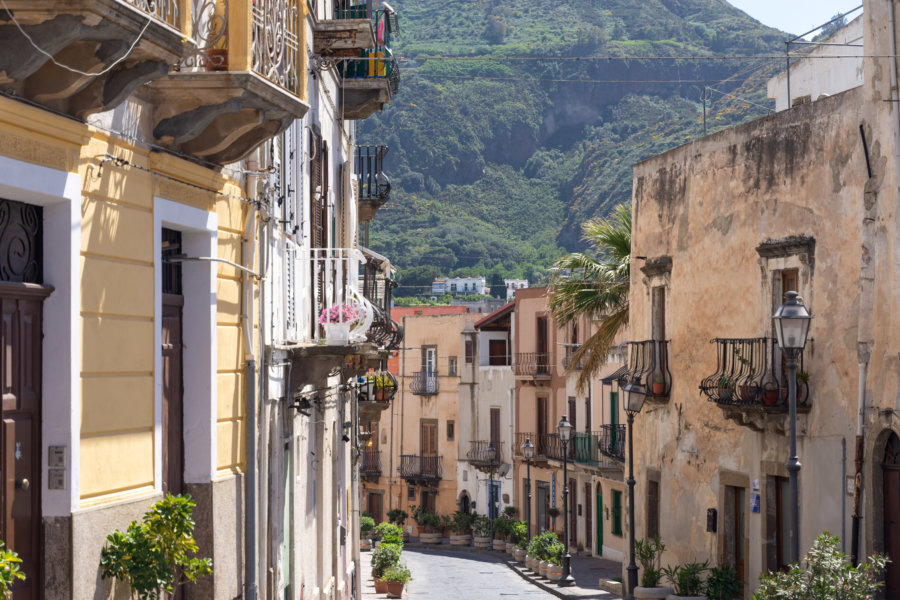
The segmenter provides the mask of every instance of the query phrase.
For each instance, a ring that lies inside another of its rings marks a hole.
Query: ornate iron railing
[[[339,0],[334,3],[334,19],[370,19],[372,15],[373,4],[372,0],[368,0],[363,2],[356,2],[349,0]]]
[[[583,361],[574,362],[573,359],[574,354],[580,349],[581,345],[579,344],[567,344],[565,347],[565,355],[563,359],[563,365],[565,369],[583,370]]]
[[[640,385],[648,397],[667,398],[671,390],[671,373],[669,369],[668,350],[669,340],[646,340],[644,341],[628,342],[629,350],[627,372],[620,381],[623,385],[630,383]]]
[[[547,377],[551,376],[551,369],[553,357],[550,353],[545,353],[529,352],[531,353],[517,353],[514,368],[514,374],[518,376]]]
[[[397,322],[392,320],[390,315],[392,290],[397,287],[397,283],[391,278],[392,267],[387,259],[367,249],[362,249],[366,259],[362,266],[360,294],[374,307],[374,318],[369,330],[370,340],[390,350],[395,350],[399,348],[403,338],[403,329]]]
[[[296,95],[301,93],[301,78],[306,76],[300,71],[301,51],[301,0],[252,0],[252,41],[251,68],[261,76]]]
[[[617,425],[606,424],[601,426],[600,436],[598,440],[598,450],[605,456],[620,461],[624,461],[625,454],[626,429],[625,425]]]
[[[437,372],[433,371],[422,371],[413,373],[411,388],[412,393],[418,395],[433,395],[438,393],[439,389],[437,376]]]
[[[700,390],[712,401],[722,405],[757,407],[778,411],[785,409],[788,399],[786,359],[779,348],[775,338],[716,338],[710,342],[716,345],[717,361],[717,371],[701,381]],[[809,410],[808,378],[804,368],[804,357],[802,351],[798,358],[798,377],[797,400],[798,410]]]
[[[132,5],[146,13],[151,15],[160,21],[177,29],[182,31],[182,17],[180,9],[180,5],[183,0],[126,0],[128,4]]]
[[[382,471],[381,466],[381,451],[365,449],[360,452],[360,475],[364,477],[379,477]]]
[[[490,467],[492,463],[495,468],[502,464],[504,460],[502,445],[500,442],[493,443],[496,453],[492,462],[488,458],[488,447],[492,445],[491,440],[482,440],[478,441],[470,441],[470,448],[466,456],[468,461],[474,465]]]
[[[401,462],[398,470],[401,478],[412,480],[440,480],[442,476],[441,456],[400,455]]]
[[[358,379],[359,387],[359,401],[364,402],[373,402],[386,404],[391,402],[397,392],[398,384],[394,375],[389,370],[382,370],[368,373]]]
[[[380,341],[372,328],[376,318],[376,307],[358,291],[360,286],[359,270],[364,258],[362,252],[357,249],[321,248],[304,249],[294,252],[292,246],[289,250],[289,254],[298,254],[296,259],[288,259],[290,269],[292,260],[296,274],[293,281],[300,282],[306,281],[302,274],[308,273],[309,280],[309,316],[311,323],[306,336],[307,341],[316,342],[325,341],[324,330],[319,322],[323,309],[345,305],[353,306],[360,316],[359,322],[351,329],[349,341],[358,343],[368,341],[375,343]],[[297,295],[301,293],[298,289],[290,293]]]
[[[390,196],[391,184],[384,172],[383,167],[384,156],[388,153],[388,147],[383,145],[375,146],[357,146],[355,154],[355,170],[358,186],[358,195],[361,200],[376,200],[382,202],[386,202]]]
[[[344,79],[384,79],[388,81],[392,93],[396,93],[399,87],[399,65],[391,49],[391,36],[398,31],[398,19],[395,12],[382,9],[374,12],[374,29],[376,36],[376,46],[371,49],[362,50],[359,58],[346,58],[339,63],[338,70]]]

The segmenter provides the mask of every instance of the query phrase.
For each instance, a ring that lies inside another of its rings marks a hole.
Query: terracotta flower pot
[[[376,578],[374,579],[375,587],[375,592],[380,594],[383,593],[387,593],[388,589],[388,583],[382,579]]]
[[[763,394],[763,400],[764,404],[771,406],[777,404],[779,398],[779,394],[778,390],[770,390],[766,389]]]
[[[663,396],[665,393],[665,384],[662,382],[654,382],[652,385],[652,392],[654,396]]]
[[[389,598],[402,598],[403,591],[405,584],[399,581],[388,581],[387,584],[387,593]]]

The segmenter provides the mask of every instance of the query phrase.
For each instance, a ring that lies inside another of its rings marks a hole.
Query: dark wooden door
[[[537,397],[537,413],[536,417],[537,425],[537,437],[536,452],[539,456],[544,453],[547,444],[546,435],[548,431],[548,397]]]
[[[585,547],[589,552],[593,546],[593,533],[592,529],[593,525],[593,513],[591,487],[591,483],[586,481],[584,488],[584,495],[585,533],[586,531]]]
[[[500,437],[501,430],[500,425],[500,408],[490,408],[490,443],[495,449],[499,459],[501,450],[500,446],[501,442]]]
[[[433,421],[423,421],[421,425],[421,450],[422,474],[432,477],[436,476],[438,472],[437,443],[438,443],[437,428],[437,423]]]
[[[40,468],[41,446],[41,388],[42,302],[50,290],[13,284],[0,284],[0,377],[2,392],[2,427],[0,431],[0,461],[2,465],[4,488],[0,499],[2,514],[0,537],[5,543],[5,548],[17,552],[22,560],[21,568],[27,579],[13,586],[13,600],[37,600],[40,596],[41,550],[40,539],[41,517],[41,479]]]
[[[183,427],[182,318],[183,296],[172,294],[163,294],[162,342],[162,484],[163,492],[179,494],[183,491],[184,454],[183,449]]]
[[[548,324],[547,317],[537,317],[537,359],[536,361],[538,374],[549,374],[548,338]]]
[[[883,507],[884,551],[892,561],[888,563],[885,575],[884,599],[889,600],[900,600],[900,439],[897,435],[892,433],[886,447],[882,465],[883,485]]]

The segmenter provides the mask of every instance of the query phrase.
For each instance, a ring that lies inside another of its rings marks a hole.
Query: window
[[[609,424],[614,425],[618,424],[618,392],[610,391],[609,402],[610,409],[609,420]]]
[[[489,341],[489,359],[488,364],[494,366],[505,366],[509,364],[507,349],[507,343],[505,339],[494,339]]]
[[[612,511],[612,534],[620,537],[623,535],[622,518],[622,503],[623,495],[622,491],[614,490],[612,493],[613,502]]]
[[[414,501],[415,499],[415,487],[411,485],[408,488],[408,501]]]
[[[436,347],[432,346],[427,346],[422,348],[422,370],[429,376],[434,376],[437,372],[436,366],[437,356]]]
[[[450,441],[454,440],[455,430],[455,421],[447,421],[447,440]]]
[[[474,341],[470,339],[465,339],[465,351],[464,349],[465,356],[465,364],[472,364],[474,360]]]
[[[448,376],[457,376],[457,356],[449,356],[448,359]]]

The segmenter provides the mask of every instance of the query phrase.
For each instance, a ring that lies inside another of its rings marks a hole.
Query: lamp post
[[[489,464],[489,479],[488,496],[489,517],[493,523],[494,518],[496,517],[495,512],[495,506],[493,496],[493,469],[497,453],[496,449],[491,442],[486,450],[486,454]]]
[[[563,473],[564,484],[563,491],[564,539],[565,552],[562,558],[562,575],[558,583],[560,587],[573,585],[575,581],[571,574],[570,567],[569,540],[568,515],[569,510],[568,493],[567,463],[568,461],[567,446],[572,434],[573,427],[564,414],[557,426],[559,438],[562,443]]]
[[[790,291],[785,294],[786,300],[773,316],[779,348],[784,352],[788,360],[789,418],[790,433],[789,440],[789,458],[786,464],[789,475],[789,482],[791,509],[791,519],[790,562],[799,562],[799,501],[798,478],[801,465],[797,455],[796,444],[797,365],[797,357],[805,346],[812,316],[807,310],[797,292]]]
[[[526,505],[527,536],[530,540],[531,534],[531,526],[532,494],[530,476],[530,465],[534,455],[534,446],[527,437],[522,446],[522,452],[525,459],[527,472],[526,478],[527,482]]]
[[[632,380],[623,388],[626,398],[626,408],[628,431],[628,449],[629,475],[627,481],[629,496],[629,533],[630,561],[627,567],[627,582],[628,586],[626,600],[634,600],[634,589],[637,585],[638,568],[635,562],[635,544],[634,489],[635,485],[633,451],[633,424],[635,415],[641,411],[646,398],[646,389],[636,381]]]

